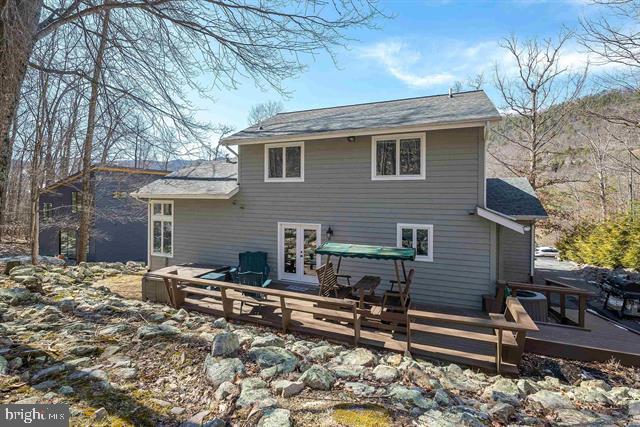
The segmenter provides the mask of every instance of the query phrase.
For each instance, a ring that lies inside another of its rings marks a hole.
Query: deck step
[[[411,324],[412,333],[416,331],[447,336],[451,336],[478,341],[493,343],[497,343],[497,336],[495,335],[483,333],[450,328],[419,324]],[[517,347],[517,343],[513,335],[510,331],[503,331],[503,345]]]

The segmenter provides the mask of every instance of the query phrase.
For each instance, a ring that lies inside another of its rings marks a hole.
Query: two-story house
[[[241,251],[266,251],[274,280],[282,282],[317,283],[315,268],[320,262],[312,250],[327,239],[338,242],[388,246],[410,246],[417,249],[417,258],[409,267],[416,269],[411,301],[480,308],[483,294],[493,294],[497,279],[529,280],[533,270],[534,221],[547,215],[526,179],[486,179],[486,134],[489,123],[500,120],[499,113],[483,91],[469,92],[282,113],[224,139],[225,144],[238,147],[238,161],[205,163],[173,174],[140,189],[135,195],[149,200],[150,253],[149,260],[151,270],[187,262],[235,265]],[[340,271],[356,277],[373,274],[382,277],[384,283],[393,278],[393,265],[367,259],[344,259]]]
[[[95,165],[91,169],[91,181],[94,188],[94,200],[92,224],[87,260],[92,261],[123,262],[131,260],[136,261],[147,261],[147,205],[129,195],[132,191],[167,174],[167,171],[133,168],[117,166]],[[66,259],[73,261],[77,259],[77,240],[81,205],[82,173],[78,172],[54,183],[45,188],[40,198],[39,231],[40,255],[55,256],[61,255]]]

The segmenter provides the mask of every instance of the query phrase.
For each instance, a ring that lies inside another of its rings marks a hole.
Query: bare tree
[[[560,172],[561,165],[558,161],[558,154],[552,150],[554,139],[565,130],[585,82],[587,70],[575,74],[560,65],[561,50],[571,36],[568,32],[559,36],[557,40],[529,40],[521,43],[515,36],[504,40],[502,44],[516,65],[515,76],[505,74],[497,64],[495,68],[495,81],[503,102],[503,107],[507,113],[501,124],[492,128],[492,142],[489,154],[501,165],[516,176],[525,176],[535,190],[568,181],[567,177]],[[505,150],[499,147],[507,145],[512,148],[510,154],[505,156]]]
[[[251,107],[248,115],[247,119],[249,126],[253,126],[258,124],[284,110],[283,102],[277,101],[267,101],[267,102],[256,104]]]

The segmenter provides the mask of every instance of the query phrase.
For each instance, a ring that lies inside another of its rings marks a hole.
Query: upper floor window
[[[397,246],[403,248],[416,248],[416,261],[433,261],[433,225],[415,224],[397,224]]]
[[[372,180],[400,180],[425,179],[426,162],[425,158],[426,146],[424,133],[417,133],[413,134],[385,135],[372,137]]]
[[[151,255],[158,256],[172,257],[173,251],[173,201],[153,201],[151,204],[151,222],[152,248]]]
[[[265,182],[304,182],[304,142],[291,142],[293,143],[269,144],[265,144]]]
[[[72,213],[76,213],[80,211],[81,204],[81,200],[80,193],[78,192],[72,192],[71,195],[71,209]]]
[[[42,208],[42,219],[45,221],[50,221],[52,218],[53,205],[52,203],[44,202]]]

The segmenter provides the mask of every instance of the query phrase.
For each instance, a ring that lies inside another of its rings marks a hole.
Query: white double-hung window
[[[417,224],[397,224],[397,247],[402,248],[416,248],[416,261],[422,261],[433,262],[433,225]]]
[[[151,201],[151,219],[150,223],[151,229],[151,254],[155,256],[173,257],[173,218],[174,208],[173,201]]]
[[[426,163],[425,158],[426,146],[425,133],[415,133],[411,134],[385,135],[372,137],[372,180],[408,180],[425,179],[426,173]]]
[[[265,172],[264,176],[265,182],[304,182],[304,142],[290,142],[292,143],[265,144]]]

